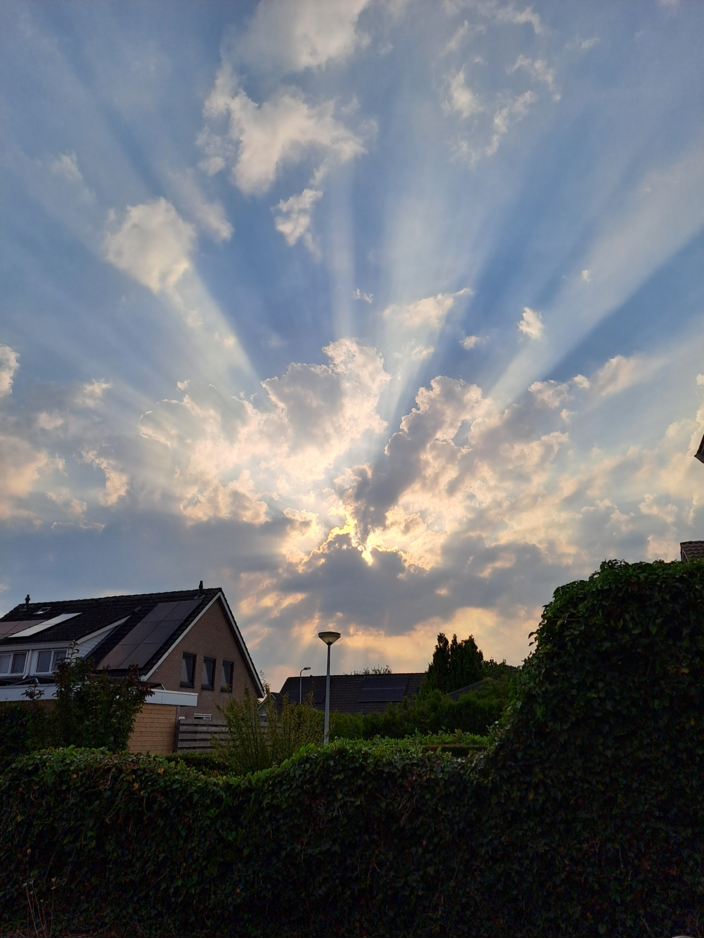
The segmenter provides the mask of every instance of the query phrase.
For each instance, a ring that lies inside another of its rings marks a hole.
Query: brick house
[[[126,674],[130,664],[138,666],[140,678],[155,691],[139,712],[129,746],[132,751],[172,752],[175,748],[178,719],[198,716],[218,718],[217,709],[233,698],[242,700],[245,687],[258,697],[264,696],[264,688],[221,588],[192,590],[76,600],[20,604],[0,619],[0,701],[23,701],[28,684],[39,684],[44,692],[43,700],[50,701],[56,690],[52,675],[57,664],[73,648],[73,654],[91,658],[97,668],[108,668],[116,678]]]

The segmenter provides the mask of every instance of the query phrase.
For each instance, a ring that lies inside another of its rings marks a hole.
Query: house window
[[[202,690],[213,690],[215,673],[216,659],[204,656],[203,665],[201,687]]]
[[[183,653],[181,673],[181,679],[180,686],[183,687],[194,688],[196,660],[196,655],[188,653]]]
[[[27,652],[21,652],[17,653],[9,653],[0,655],[0,675],[23,675],[24,673],[27,657]]]
[[[36,655],[36,664],[34,670],[36,674],[49,674],[55,671],[60,662],[66,658],[67,650],[41,650]]]
[[[234,663],[231,661],[222,661],[222,682],[221,691],[231,693],[233,689],[233,679]]]

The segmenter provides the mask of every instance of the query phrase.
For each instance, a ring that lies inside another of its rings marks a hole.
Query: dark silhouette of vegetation
[[[448,693],[480,681],[482,677],[483,654],[478,648],[472,635],[459,642],[454,634],[450,643],[444,633],[439,633],[437,639],[437,643],[421,691],[421,696],[436,690]]]

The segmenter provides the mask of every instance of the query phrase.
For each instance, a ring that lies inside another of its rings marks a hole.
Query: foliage
[[[53,734],[55,746],[104,747],[112,751],[126,749],[138,713],[146,699],[154,693],[148,686],[140,682],[137,668],[130,668],[126,676],[119,678],[110,677],[107,669],[97,671],[91,659],[71,655],[59,664],[54,676],[56,684],[55,705],[52,712]]]
[[[466,639],[458,642],[456,634],[449,642],[444,633],[438,634],[436,647],[421,689],[421,696],[436,690],[448,693],[481,680],[482,672],[483,654],[478,648],[472,635]]]
[[[392,668],[387,664],[383,666],[378,665],[370,667],[365,667],[360,670],[353,671],[353,675],[387,675],[392,674]]]
[[[508,680],[487,680],[480,689],[462,696],[457,702],[436,690],[411,700],[405,698],[398,704],[390,704],[384,713],[350,714],[331,713],[331,738],[370,739],[376,737],[401,738],[418,734],[461,731],[482,735],[487,733],[489,728],[500,719],[513,694],[512,683]]]
[[[44,708],[35,703],[31,705],[17,702],[0,702],[0,772],[20,756],[50,744],[48,728],[47,713]]]
[[[326,747],[306,747],[279,766],[244,777],[204,774],[176,759],[72,749],[34,754],[16,761],[0,778],[0,850],[7,866],[0,884],[0,927],[20,932],[26,912],[25,882],[33,882],[39,898],[57,881],[54,927],[63,914],[77,923],[139,923],[145,934],[291,936],[407,935],[692,935],[704,917],[704,562],[640,564],[607,563],[588,581],[561,587],[543,613],[534,652],[520,675],[517,696],[486,754],[464,760],[409,740],[403,743],[338,741]]]
[[[267,686],[264,702],[260,705],[256,697],[246,687],[242,703],[232,699],[222,710],[228,729],[227,743],[213,737],[214,751],[220,761],[228,764],[232,773],[243,774],[257,771],[279,764],[308,744],[321,744],[323,737],[323,715],[312,707],[310,700],[300,705],[289,702],[286,696],[279,702],[275,702]]]

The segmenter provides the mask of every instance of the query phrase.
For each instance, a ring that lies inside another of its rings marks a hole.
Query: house
[[[44,692],[43,700],[51,700],[56,690],[52,675],[57,665],[73,648],[75,654],[91,658],[98,669],[108,668],[110,674],[121,678],[132,664],[138,668],[140,678],[154,690],[138,715],[129,746],[132,751],[170,752],[175,749],[178,720],[196,717],[210,718],[233,697],[242,701],[245,687],[258,697],[265,695],[262,684],[222,589],[201,588],[193,590],[35,603],[28,598],[0,619],[0,701],[23,701],[28,684],[39,684]]]
[[[680,543],[681,561],[690,561],[704,559],[704,541],[690,541]]]
[[[399,703],[405,698],[412,698],[418,694],[426,673],[410,673],[349,675],[330,675],[330,711],[351,714],[366,714],[374,712],[384,712],[390,703]],[[303,700],[312,694],[312,704],[316,709],[324,710],[326,693],[326,675],[303,677],[301,682],[297,676],[287,678],[278,695],[279,701],[285,694],[290,702],[299,702],[299,689]]]

